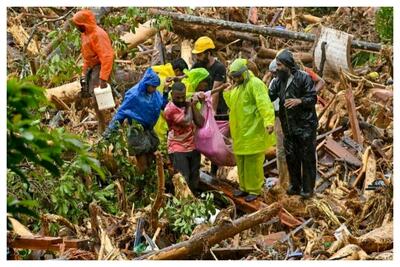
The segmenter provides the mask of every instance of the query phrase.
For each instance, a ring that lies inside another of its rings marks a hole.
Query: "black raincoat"
[[[279,98],[279,116],[281,121],[284,134],[299,135],[304,133],[308,135],[316,130],[318,122],[315,107],[317,99],[316,91],[311,77],[305,72],[301,71],[295,63],[292,55],[289,51],[285,50],[278,55],[276,58],[290,69],[293,76],[293,79],[286,89],[286,81],[283,81],[277,78],[269,90],[269,95],[272,102],[278,98]],[[285,100],[291,98],[300,98],[303,103],[293,108],[287,110],[284,106]]]
[[[312,194],[315,185],[316,173],[316,158],[315,154],[316,148],[316,132],[318,121],[315,109],[315,105],[317,100],[316,91],[311,77],[306,73],[300,70],[295,63],[292,55],[288,50],[284,50],[275,58],[290,69],[291,77],[285,81],[278,78],[273,82],[269,91],[271,102],[279,98],[279,117],[281,122],[284,135],[284,144],[286,157],[290,178],[290,192]],[[288,109],[284,107],[285,99],[294,98],[301,99],[302,103],[295,107]]]

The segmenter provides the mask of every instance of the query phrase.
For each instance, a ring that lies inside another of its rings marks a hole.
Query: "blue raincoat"
[[[147,86],[150,85],[156,87],[160,85],[160,79],[156,73],[150,68],[148,68],[140,82],[126,92],[124,99],[117,112],[110,123],[109,128],[115,128],[115,122],[118,121],[122,124],[125,119],[128,119],[130,123],[134,120],[143,126],[144,129],[152,129],[158,120],[161,111],[166,105],[169,100],[158,91],[149,94],[147,91]]]

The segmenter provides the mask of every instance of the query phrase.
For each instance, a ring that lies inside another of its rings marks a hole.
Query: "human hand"
[[[191,102],[191,104],[197,104],[199,102],[199,98],[197,94],[197,93],[193,95],[190,100]]]
[[[232,84],[228,82],[223,84],[220,86],[223,90],[225,90],[230,91],[228,90],[232,89]]]
[[[203,92],[197,92],[196,95],[199,101],[201,101],[205,99],[205,93]]]
[[[100,88],[102,88],[102,89],[107,87],[107,82],[104,80],[100,79]]]
[[[173,78],[168,78],[165,80],[164,87],[164,91],[168,91],[168,90],[171,85],[173,81]]]
[[[294,98],[290,99],[286,99],[285,102],[284,107],[290,109],[296,106],[297,106],[302,103],[302,100],[297,98]]]

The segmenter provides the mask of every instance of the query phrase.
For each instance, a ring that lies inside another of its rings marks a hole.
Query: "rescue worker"
[[[162,94],[155,88],[160,85],[160,79],[156,73],[149,67],[144,74],[143,78],[134,86],[126,92],[124,99],[110,123],[108,128],[103,135],[105,138],[109,137],[112,132],[116,130],[117,122],[121,124],[126,120],[128,120],[130,127],[128,139],[128,148],[130,155],[134,155],[137,159],[142,172],[148,168],[151,160],[153,159],[152,154],[156,151],[159,144],[159,140],[153,129],[160,115],[161,110],[165,107],[168,101],[167,94]]]
[[[158,75],[160,79],[160,84],[156,89],[161,93],[163,93],[165,88],[165,84],[168,83],[177,76],[183,75],[183,71],[188,69],[186,62],[180,58],[176,60],[175,59],[172,63],[168,63],[163,65],[156,65],[151,67]],[[160,148],[166,148],[167,144],[167,135],[168,127],[164,117],[164,115],[162,111],[154,129],[160,141]]]
[[[208,71],[204,68],[198,68],[194,69],[189,70],[191,71],[185,70],[184,69],[185,78],[182,79],[182,83],[184,83],[186,87],[186,96],[190,98],[196,92],[203,91],[207,91],[212,81],[211,82],[211,77]]]
[[[94,13],[89,10],[80,10],[73,16],[72,21],[81,33],[81,49],[83,61],[83,65],[81,81],[82,88],[81,93],[81,98],[87,98],[91,97],[98,120],[98,130],[100,134],[105,130],[106,124],[104,112],[99,110],[94,94],[94,88],[98,87],[103,88],[107,88],[107,81],[109,80],[113,65],[114,53],[109,36],[102,28],[97,25]]]
[[[172,61],[172,66],[176,77],[177,76],[183,76],[184,74],[184,70],[189,68],[188,67],[188,66],[184,59],[180,58],[176,59],[177,60]]]
[[[287,193],[290,195],[299,194],[304,198],[308,198],[312,197],[315,184],[316,174],[316,159],[315,155],[316,149],[316,133],[318,122],[315,107],[317,99],[314,83],[308,74],[300,70],[294,60],[293,55],[289,50],[283,50],[276,56],[277,70],[277,80],[273,82],[269,91],[269,95],[272,102],[279,97],[279,117],[281,122],[284,135],[284,144],[286,155],[286,159],[290,177],[290,184]]]
[[[168,137],[168,152],[171,156],[174,168],[182,174],[185,178],[189,187],[193,193],[196,193],[199,183],[200,157],[200,153],[195,149],[194,135],[196,127],[203,127],[204,119],[196,107],[198,101],[197,96],[188,101],[186,99],[186,87],[184,83],[180,82],[175,82],[172,87],[172,101],[169,102],[165,108],[164,114],[169,128]]]
[[[223,96],[230,110],[229,118],[231,135],[233,140],[233,151],[237,165],[239,177],[239,190],[234,191],[234,197],[245,196],[247,202],[253,201],[261,194],[264,181],[264,176],[263,165],[265,157],[265,152],[275,141],[275,137],[273,133],[274,127],[274,109],[268,95],[266,85],[247,68],[247,59],[237,59],[229,66],[229,75],[235,83],[232,89],[224,91]]]
[[[211,84],[207,90],[211,90],[217,88],[222,84],[226,82],[226,69],[224,65],[217,59],[213,55],[215,47],[214,43],[211,38],[206,36],[202,36],[196,40],[194,44],[194,48],[192,52],[195,56],[196,61],[192,67],[192,69],[202,67],[206,69],[209,73],[211,77]],[[229,119],[228,112],[228,108],[223,97],[223,92],[212,94],[212,104],[215,114],[215,120],[228,121]],[[214,163],[211,166],[211,175],[216,175],[218,167]]]

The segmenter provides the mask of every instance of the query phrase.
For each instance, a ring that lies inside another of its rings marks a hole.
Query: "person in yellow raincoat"
[[[156,65],[151,68],[156,72],[160,79],[160,85],[156,88],[159,92],[163,93],[165,85],[166,79],[168,78],[182,75],[184,71],[188,69],[186,62],[181,58],[175,60],[171,63],[163,64],[165,65]],[[164,116],[164,112],[161,112],[160,116],[154,128],[157,135],[160,140],[161,147],[166,147],[167,141],[167,136],[168,126]]]
[[[274,113],[274,108],[269,98],[266,85],[247,68],[247,59],[237,59],[229,66],[229,75],[235,83],[231,90],[224,91],[223,96],[230,110],[229,117],[231,135],[233,140],[233,150],[238,168],[239,180],[239,190],[234,191],[234,197],[246,196],[245,201],[249,202],[254,201],[261,192],[264,181],[263,163],[265,158],[265,152],[267,148],[275,144],[275,135],[273,134],[275,118]]]

